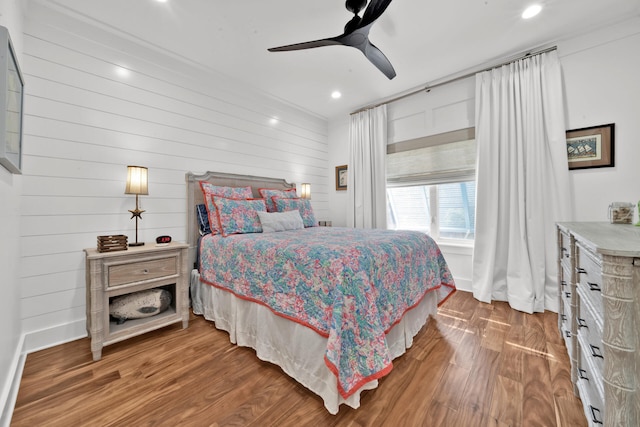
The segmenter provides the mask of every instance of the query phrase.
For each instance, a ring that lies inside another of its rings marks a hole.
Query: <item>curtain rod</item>
[[[557,46],[553,46],[532,52],[529,52],[513,59],[476,71],[472,72],[430,85],[428,84],[421,88],[395,97],[380,103],[368,105],[350,113],[352,115],[387,104],[389,104],[425,91],[428,91],[434,88],[448,84],[473,76],[478,73],[492,70],[526,58],[557,50]]]

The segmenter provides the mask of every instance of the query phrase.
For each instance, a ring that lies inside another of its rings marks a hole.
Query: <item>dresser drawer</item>
[[[561,286],[560,289],[561,294],[560,297],[561,301],[565,304],[569,306],[575,306],[576,302],[575,298],[576,298],[575,292],[572,292],[572,288],[567,282],[567,286]],[[571,314],[570,311],[569,314]]]
[[[112,287],[130,283],[154,279],[176,275],[178,272],[176,257],[171,257],[127,263],[109,265],[107,269],[107,287]]]
[[[581,290],[581,295],[588,300],[600,319],[603,317],[602,287],[603,283],[601,269],[601,261],[586,249],[576,243],[576,284],[578,289]]]
[[[571,315],[571,311],[569,305],[564,303],[561,306],[561,311],[559,314],[559,318],[560,332],[565,342],[570,358],[574,353],[571,326],[572,319]]]
[[[578,376],[577,386],[580,391],[580,397],[583,403],[585,414],[590,425],[601,425],[604,418],[604,398],[603,381],[601,373],[590,362],[589,356],[584,351],[585,343],[579,335],[578,343],[579,351]]]
[[[584,297],[583,290],[579,289],[578,294],[579,303],[577,317],[577,333],[582,347],[581,351],[585,359],[588,359],[601,376],[604,366],[604,360],[602,340],[603,332],[602,322],[600,316],[594,313],[593,307],[590,307],[589,300]]]
[[[570,236],[564,232],[560,232],[560,246],[559,251],[560,251],[559,255],[561,259],[561,263],[566,269],[571,270],[571,247]],[[565,280],[569,281],[571,276],[566,276]]]

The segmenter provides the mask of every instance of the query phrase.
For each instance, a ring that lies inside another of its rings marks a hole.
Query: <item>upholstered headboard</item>
[[[289,183],[283,179],[225,173],[211,172],[207,172],[201,175],[197,175],[191,172],[186,173],[187,193],[187,240],[189,247],[188,265],[193,266],[196,260],[196,254],[199,235],[198,225],[196,213],[196,205],[204,203],[204,198],[199,183],[201,181],[206,181],[218,186],[241,187],[251,186],[253,191],[253,195],[257,198],[261,197],[258,191],[259,188],[263,188],[288,189],[295,188],[295,185]]]

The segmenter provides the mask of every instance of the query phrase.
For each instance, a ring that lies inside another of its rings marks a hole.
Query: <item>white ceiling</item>
[[[246,84],[303,109],[329,119],[346,114],[358,108],[413,89],[430,82],[539,47],[549,46],[564,38],[640,14],[640,0],[399,0],[394,0],[371,30],[370,40],[389,58],[398,75],[390,81],[356,49],[340,46],[331,46],[299,51],[269,53],[266,48],[340,35],[344,25],[352,16],[344,7],[344,0],[168,0],[165,4],[154,0],[36,0],[99,23],[162,49],[167,50],[242,81]],[[544,6],[538,17],[525,21],[520,18],[521,10],[534,1]],[[333,90],[340,90],[344,96],[336,101],[329,96]]]

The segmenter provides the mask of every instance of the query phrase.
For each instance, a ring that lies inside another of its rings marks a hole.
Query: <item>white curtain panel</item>
[[[348,226],[359,228],[380,228],[385,229],[387,225],[386,210],[386,159],[387,137],[387,113],[386,104],[352,115],[351,118],[349,132],[350,146],[349,150],[348,179],[347,190],[348,194],[347,221]]]
[[[558,310],[557,287],[557,245],[555,222],[571,220],[572,214],[565,131],[563,91],[560,62],[555,51],[524,59],[476,75],[476,104],[477,182],[476,234],[473,258],[473,273],[472,286],[474,297],[483,302],[507,301],[512,308],[528,313]]]

